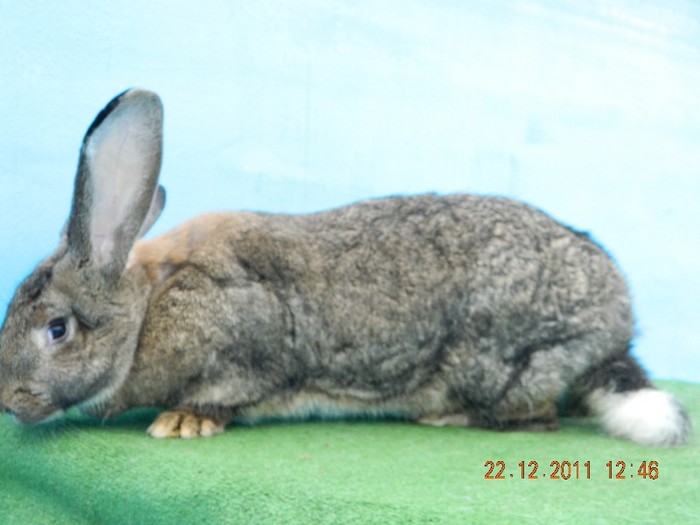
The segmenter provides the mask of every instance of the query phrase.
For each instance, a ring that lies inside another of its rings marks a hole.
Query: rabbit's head
[[[148,298],[148,284],[140,273],[128,267],[129,254],[135,242],[156,220],[164,204],[164,191],[157,185],[162,149],[162,106],[157,95],[143,90],[129,90],[114,98],[98,115],[86,133],[80,152],[71,212],[56,252],[42,262],[18,288],[9,306],[0,334],[0,409],[13,415],[22,423],[40,422],[73,406],[90,406],[108,398],[124,381],[132,362]]]

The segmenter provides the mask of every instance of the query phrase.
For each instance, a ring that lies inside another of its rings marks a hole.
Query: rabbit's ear
[[[137,239],[143,237],[150,229],[160,216],[164,208],[166,200],[166,191],[163,186],[158,185],[154,194],[149,210],[138,235],[137,234]],[[61,240],[67,238],[68,223],[65,224],[60,236]]]
[[[129,253],[135,241],[156,220],[164,202],[164,193],[156,190],[162,152],[162,105],[157,94],[141,90],[129,90],[114,98],[98,115],[86,133],[81,150],[71,212],[66,231],[69,251],[79,265],[101,270],[106,276],[116,279],[123,271]]]

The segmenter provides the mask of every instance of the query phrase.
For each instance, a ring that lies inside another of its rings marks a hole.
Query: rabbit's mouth
[[[4,398],[0,403],[0,411],[9,415],[17,422],[24,425],[31,425],[43,423],[53,419],[63,413],[62,408],[57,407],[50,403],[46,403],[44,399],[45,395],[23,388],[17,388],[9,394],[7,401]]]

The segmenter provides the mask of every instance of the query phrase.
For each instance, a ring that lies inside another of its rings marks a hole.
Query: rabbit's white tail
[[[679,445],[687,441],[691,428],[690,421],[683,407],[671,394],[654,388],[646,373],[630,353],[628,347],[590,370],[580,378],[576,389],[583,394],[584,401],[590,412],[598,417],[604,429],[613,436],[649,446],[670,446]]]
[[[674,446],[685,442],[690,432],[690,422],[686,413],[678,401],[671,394],[649,387],[616,393],[602,388],[594,389],[587,397],[589,407],[600,420],[606,431],[613,436],[630,440],[643,445],[654,446]]]

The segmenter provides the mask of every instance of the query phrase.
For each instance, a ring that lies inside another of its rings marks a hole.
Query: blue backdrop
[[[166,109],[164,166],[161,180],[170,193],[167,209],[153,233],[159,233],[195,214],[216,208],[299,212],[319,210],[366,197],[428,191],[498,193],[517,197],[539,206],[570,225],[591,231],[619,261],[632,286],[639,322],[636,352],[654,377],[699,381],[700,233],[700,4],[691,0],[439,1],[204,1],[0,2],[0,307],[6,305],[20,279],[54,247],[68,211],[80,139],[95,113],[115,94],[132,85],[159,91]]]

